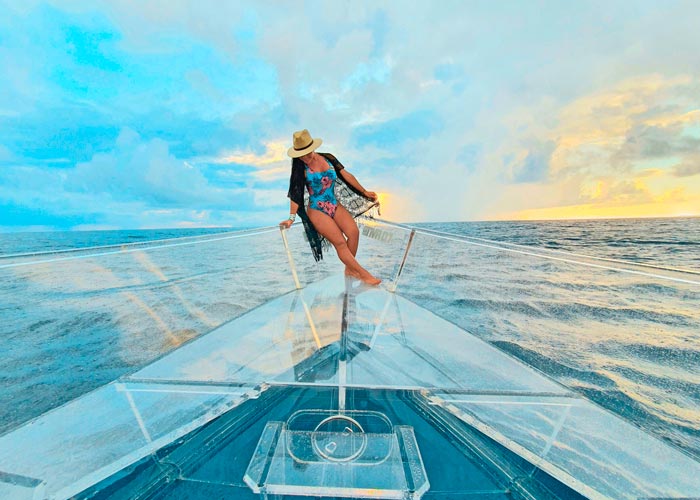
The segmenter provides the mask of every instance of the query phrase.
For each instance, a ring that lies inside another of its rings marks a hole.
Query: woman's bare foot
[[[367,276],[359,277],[360,280],[369,285],[374,286],[378,285],[380,284],[382,280],[373,276],[367,272]]]
[[[368,272],[362,273],[353,271],[347,267],[345,269],[345,276],[352,277],[358,279],[367,284],[374,286],[380,284],[382,280],[375,277]]]

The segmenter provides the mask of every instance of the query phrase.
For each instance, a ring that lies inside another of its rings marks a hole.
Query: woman
[[[353,175],[346,171],[343,166],[332,154],[314,152],[323,142],[318,138],[313,139],[307,129],[293,133],[293,147],[288,150],[288,154],[292,159],[292,169],[288,196],[290,200],[290,217],[279,225],[289,229],[298,213],[302,220],[316,261],[322,259],[322,244],[324,239],[331,243],[335,248],[339,258],[346,266],[345,274],[357,278],[370,285],[377,285],[382,281],[375,277],[360,265],[355,258],[359,242],[359,230],[353,218],[378,205],[376,193],[364,189]],[[336,184],[346,187],[344,196],[338,197],[349,200],[341,204],[336,195]],[[304,188],[308,190],[309,198],[308,212],[304,206]]]

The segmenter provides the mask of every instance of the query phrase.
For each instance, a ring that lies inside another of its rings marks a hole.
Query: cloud
[[[691,190],[684,186],[678,186],[656,192],[648,185],[639,181],[618,181],[614,179],[599,179],[598,181],[581,186],[581,191],[577,197],[565,197],[558,200],[552,198],[552,192],[540,185],[535,184],[523,186],[520,190],[520,194],[532,199],[539,199],[539,206],[531,204],[529,208],[512,210],[513,205],[501,204],[494,218],[504,220],[524,219],[529,220],[623,217],[650,217],[690,215],[696,212],[696,207],[700,205],[700,190]]]
[[[681,112],[679,114],[677,106],[669,106],[666,112],[660,110],[656,115],[645,120],[645,124],[649,126],[660,127],[665,127],[679,125],[700,124],[700,109],[691,110],[685,113]]]
[[[139,6],[128,2],[107,4],[71,2],[54,6],[38,3],[9,17],[0,52],[7,69],[0,94],[0,130],[7,139],[5,146],[22,158],[41,160],[53,158],[67,159],[70,166],[90,158],[96,153],[110,150],[120,130],[126,127],[136,130],[144,137],[164,139],[171,143],[171,150],[180,157],[210,154],[226,147],[251,145],[257,139],[258,127],[277,117],[271,116],[238,127],[232,117],[247,110],[273,110],[279,104],[275,69],[252,53],[241,54],[234,62],[231,58],[243,44],[231,30],[230,20],[241,17],[225,5],[220,9],[233,16],[219,23],[205,14],[195,23],[200,11],[194,13],[184,4]],[[202,37],[213,23],[222,30],[212,39]],[[145,50],[134,40],[147,36],[154,51]],[[172,26],[163,20],[181,16]],[[189,30],[179,31],[172,29],[181,23]]]
[[[290,160],[286,153],[289,147],[288,140],[273,140],[263,142],[264,152],[260,154],[253,151],[242,151],[224,152],[221,156],[213,158],[198,158],[196,162],[206,162],[216,165],[225,165],[228,169],[219,175],[230,178],[240,177],[239,171],[243,169],[250,182],[254,181],[271,182],[289,178],[290,170]]]
[[[640,180],[636,180],[632,181],[628,180],[600,179],[591,185],[582,187],[581,195],[579,201],[586,203],[593,203],[611,205],[620,205],[646,203],[653,201],[654,197],[645,183]]]
[[[700,138],[689,137],[684,135],[680,120],[674,123],[667,123],[663,126],[640,124],[636,124],[627,131],[624,142],[615,156],[619,160],[633,161],[640,159],[665,157],[690,153],[700,150]],[[681,119],[682,115],[676,117]]]
[[[545,11],[514,4],[453,4],[439,11],[426,3],[372,2],[304,4],[201,1],[194,10],[189,2],[96,1],[31,2],[11,5],[0,23],[0,55],[7,69],[0,94],[0,131],[6,151],[0,151],[3,183],[14,182],[17,205],[50,211],[97,207],[86,224],[118,224],[106,207],[135,224],[207,223],[234,219],[238,211],[249,219],[277,221],[276,195],[286,190],[289,162],[285,155],[293,131],[305,127],[324,138],[323,150],[335,153],[366,186],[386,193],[387,204],[396,203],[402,219],[467,219],[532,208],[620,203],[660,196],[686,184],[689,200],[699,191],[692,152],[698,148],[700,77],[696,63],[698,5],[640,1],[632,13],[625,5],[609,5],[603,18],[596,7],[549,5]],[[41,186],[14,177],[25,167]],[[591,198],[600,179],[605,179],[604,197]],[[129,129],[138,135],[127,148],[123,136]],[[59,191],[48,195],[49,184]]]
[[[625,206],[644,206],[647,211],[653,206],[660,211],[662,203],[681,203],[679,196],[682,187],[673,179],[684,175],[694,175],[700,140],[687,132],[696,122],[697,113],[691,109],[697,105],[689,90],[699,87],[700,79],[684,76],[668,78],[657,75],[648,75],[618,82],[610,88],[580,96],[560,109],[555,122],[532,124],[527,108],[513,111],[507,122],[511,131],[501,145],[503,167],[509,174],[505,179],[536,182],[540,187],[538,194],[533,197],[531,187],[505,190],[490,206],[493,213],[525,214],[525,210],[506,212],[507,208],[515,209],[514,198],[530,204],[533,210],[539,204],[545,212],[539,214],[551,216],[559,205],[568,215],[575,205],[583,212],[600,214],[593,207],[615,209]],[[700,185],[689,185],[691,197],[700,192]]]
[[[634,175],[635,178],[651,178],[663,176],[667,174],[667,172],[665,169],[655,168],[646,169],[636,172]]]
[[[685,161],[673,167],[672,174],[677,177],[687,177],[694,176],[700,174],[700,154],[696,153],[688,156]]]
[[[169,151],[167,143],[159,139],[143,140],[135,131],[125,129],[120,132],[113,150],[108,153],[97,153],[88,161],[78,163],[75,167],[59,169],[43,167],[17,165],[4,168],[0,173],[0,198],[6,206],[0,224],[10,226],[10,219],[20,216],[26,222],[32,217],[48,225],[54,224],[83,227],[88,224],[130,227],[157,227],[231,225],[233,221],[240,225],[262,224],[274,213],[283,212],[286,204],[286,191],[265,188],[265,183],[248,187],[223,188],[210,183],[197,166],[176,158]]]
[[[515,163],[513,167],[513,182],[517,183],[540,182],[547,178],[550,165],[550,159],[556,145],[553,141],[548,141],[544,143],[537,144],[524,153],[524,157]]]
[[[551,132],[550,136],[556,138],[558,146],[553,157],[553,170],[558,171],[577,169],[588,169],[592,166],[601,165],[605,168],[628,169],[631,161],[686,151],[694,143],[682,137],[682,123],[687,119],[686,106],[694,104],[692,99],[674,96],[697,86],[699,82],[688,76],[669,78],[658,75],[648,75],[618,82],[610,89],[579,97],[559,112],[559,123]],[[662,118],[667,126],[654,125]],[[668,101],[677,100],[676,104],[668,107]]]
[[[98,153],[88,162],[79,163],[69,176],[64,186],[70,191],[92,193],[106,193],[114,199],[121,200],[139,199],[161,206],[198,206],[219,205],[225,202],[228,194],[224,191],[210,186],[204,176],[193,166],[172,156],[165,141],[158,139],[142,142],[140,136],[132,130],[123,129],[118,136],[115,149],[108,153]]]
[[[426,142],[443,128],[442,120],[437,113],[427,110],[420,110],[385,122],[359,126],[353,132],[353,142],[356,147],[361,148],[371,145],[384,149],[390,149],[407,141]]]
[[[685,186],[680,186],[668,190],[655,197],[654,202],[661,204],[677,203],[682,202],[688,202],[692,203],[699,200],[700,197],[694,196],[690,194]]]
[[[246,152],[238,151],[226,154],[221,157],[209,160],[213,163],[227,164],[232,163],[249,165],[262,168],[279,163],[284,161],[288,161],[287,151],[289,147],[287,140],[275,140],[273,141],[267,141],[263,142],[265,150],[263,154],[257,154],[254,152]]]

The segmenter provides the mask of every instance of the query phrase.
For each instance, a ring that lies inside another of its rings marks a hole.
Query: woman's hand
[[[280,227],[284,227],[286,229],[290,228],[293,223],[294,222],[290,219],[286,219],[279,224]]]
[[[374,192],[369,191],[365,191],[364,195],[373,201],[377,201],[378,197],[378,195]]]

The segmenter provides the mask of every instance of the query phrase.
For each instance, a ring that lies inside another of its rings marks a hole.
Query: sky
[[[324,141],[320,151],[333,152],[365,188],[380,193],[383,218],[402,222],[668,216],[700,216],[700,1],[641,1],[391,1],[310,2],[262,1],[0,1],[0,64],[0,231],[124,229],[184,227],[243,227],[273,225],[287,217],[290,161],[286,155],[294,131],[305,128]]]

